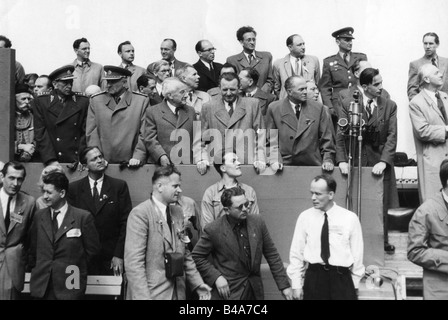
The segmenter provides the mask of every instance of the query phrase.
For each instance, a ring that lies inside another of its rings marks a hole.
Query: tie
[[[296,75],[298,75],[303,76],[302,65],[301,60],[299,57],[296,62]]]
[[[119,97],[114,97],[114,99],[117,105],[118,105],[121,100],[121,98]]]
[[[233,108],[233,103],[230,103],[228,104],[229,108],[228,112],[230,117],[232,117],[234,111]]]
[[[436,91],[437,105],[444,119],[446,125],[447,124],[448,124],[447,120],[448,120],[444,105],[442,99],[440,97],[440,93]]]
[[[58,224],[57,217],[60,213],[60,211],[54,211],[53,214],[52,224],[53,236],[55,236],[59,228]]]
[[[297,120],[301,119],[300,118],[301,109],[300,111],[301,105],[299,104],[295,106],[296,116]]]
[[[252,54],[249,54],[248,59],[249,57],[249,65],[252,65],[252,62],[254,58]]]
[[[98,190],[97,185],[98,184],[96,180],[94,183],[93,192],[93,197],[94,203],[96,208],[98,209],[100,205],[100,198]]]
[[[252,94],[250,93],[246,93],[246,97],[252,97]]]
[[[326,265],[330,264],[329,263],[330,252],[329,241],[329,234],[328,217],[326,211],[324,214],[325,219],[322,227],[321,238],[321,257]]]
[[[170,211],[169,204],[166,208],[166,215],[167,223],[170,229],[171,234],[172,232],[172,221]]]
[[[348,53],[344,53],[343,58],[344,60],[347,64],[348,65],[350,61],[348,55]]]
[[[174,77],[175,73],[174,66],[174,61],[173,61],[171,62],[170,63],[170,77]]]
[[[182,107],[176,107],[175,110],[175,114],[176,118],[178,118],[180,110]]]
[[[190,91],[189,94],[189,99],[191,103],[193,99],[193,92]]]
[[[5,222],[6,231],[8,231],[10,223],[10,207],[12,199],[12,197],[8,197],[7,207],[6,207]]]
[[[372,99],[369,99],[367,104],[366,109],[368,119],[369,121],[372,115],[372,110],[371,105],[373,101]]]
[[[431,60],[433,65],[437,67],[438,67],[436,60],[436,59],[434,56]]]

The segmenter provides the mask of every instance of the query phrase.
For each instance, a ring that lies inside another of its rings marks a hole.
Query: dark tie
[[[252,65],[253,58],[254,58],[252,54],[249,54],[248,58],[249,56],[249,65]]]
[[[344,53],[343,58],[347,65],[349,64],[350,60],[348,54],[349,53]]]
[[[329,263],[328,261],[330,256],[329,235],[328,217],[326,211],[324,214],[325,219],[322,227],[321,238],[321,257],[326,265],[330,264]]]
[[[182,109],[182,107],[176,107],[175,110],[175,115],[177,119],[179,116],[180,109]]]
[[[167,223],[170,229],[171,234],[172,232],[172,221],[170,211],[169,204],[166,208],[166,215]]]
[[[233,103],[228,103],[229,108],[228,112],[230,117],[232,117],[234,111],[233,108]]]
[[[300,118],[301,109],[301,105],[299,104],[295,106],[295,111],[297,120],[301,119]]]
[[[94,183],[93,192],[93,197],[94,203],[96,208],[98,209],[100,205],[100,198],[98,190],[97,185],[98,184],[96,180]]]
[[[435,94],[437,99],[437,105],[444,119],[445,123],[446,124],[448,125],[447,119],[447,115],[445,109],[442,99],[440,98],[440,94],[439,92],[435,92],[437,93]]]
[[[193,99],[193,92],[190,91],[189,94],[189,99],[191,103]]]
[[[372,109],[371,105],[373,101],[372,99],[369,99],[367,103],[366,110],[368,119],[369,121],[372,115]]]
[[[210,72],[213,78],[214,78],[214,72],[213,63],[211,63],[209,64],[210,68]]]
[[[296,62],[296,75],[303,76],[302,65],[301,60],[299,57]]]
[[[437,67],[438,67],[436,60],[436,59],[434,56],[431,60],[433,65]]]
[[[53,236],[55,236],[59,228],[58,225],[57,217],[60,213],[60,211],[54,211],[53,214],[52,222],[52,226]]]
[[[6,207],[5,222],[6,232],[8,231],[10,223],[10,208],[11,202],[13,198],[14,197],[8,197],[7,207]]]
[[[173,61],[171,62],[170,63],[170,77],[174,77],[175,75],[174,65],[174,61]]]
[[[114,99],[117,105],[118,105],[121,100],[121,98],[119,97],[115,97]]]

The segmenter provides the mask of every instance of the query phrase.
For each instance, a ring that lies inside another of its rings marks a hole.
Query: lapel
[[[163,213],[160,211],[158,207],[152,199],[152,194],[151,196],[151,205],[153,206],[153,210],[156,212],[157,216],[157,227],[158,231],[162,237],[169,245],[172,250],[174,250],[175,249],[173,245],[174,244],[173,240],[173,236],[170,231],[169,227]]]
[[[370,125],[374,123],[377,123],[384,118],[385,108],[385,102],[386,102],[381,96],[377,98],[377,105],[373,111],[372,117],[370,119],[368,124]]]
[[[187,107],[186,105],[179,110],[177,123],[176,128],[178,128],[182,127],[189,118],[189,115],[186,109]]]
[[[241,98],[239,97],[238,97],[235,104],[235,109],[233,114],[228,123],[228,128],[230,128],[242,118],[246,115],[246,107]]]
[[[94,203],[88,176],[82,179],[82,183],[81,181],[79,188],[80,188],[80,193],[82,194],[81,198],[84,203],[91,213],[95,216],[97,213],[96,208]]]
[[[256,58],[255,61],[255,63],[252,63],[251,67],[254,67],[262,61],[263,57],[259,52],[258,54],[255,50],[254,53],[254,54]]]
[[[77,96],[73,95],[71,97],[67,97],[67,99],[64,106],[61,111],[56,122],[56,124],[57,124],[61,123],[80,111],[81,107],[76,103],[76,97]]]
[[[105,104],[113,113],[116,108],[117,106],[115,102],[115,101],[110,94],[107,94],[104,99],[105,99]]]
[[[51,214],[51,210],[52,209],[48,208],[42,213],[41,218],[41,223],[44,230],[47,235],[50,242],[53,242],[53,234],[52,227]]]
[[[100,206],[96,212],[97,216],[99,214],[105,205],[106,204],[108,203],[109,196],[110,194],[111,186],[109,178],[105,175],[104,174],[103,184],[101,189],[100,198],[101,205]]]
[[[245,265],[244,261],[241,257],[239,250],[239,245],[234,232],[230,224],[227,219],[226,215],[222,216],[223,221],[222,226],[224,230],[222,234],[223,239],[222,243],[224,243],[235,255],[239,257],[240,261]],[[252,253],[251,251],[251,255],[252,257]],[[251,249],[252,251],[252,246]]]
[[[63,235],[70,230],[71,230],[75,221],[73,210],[73,208],[69,205],[68,204],[68,209],[60,227],[57,232],[55,236],[55,243],[60,240]],[[50,223],[50,232],[52,232],[51,229],[51,220]]]
[[[175,128],[177,127],[177,120],[178,120],[175,115],[171,110],[168,105],[166,101],[164,100],[161,105],[162,118],[168,122]]]
[[[5,224],[3,210],[1,202],[0,204],[0,228],[1,234],[6,236],[6,228]]]
[[[17,195],[16,199],[16,203],[14,213],[23,217],[25,206],[26,205],[25,200],[20,192]],[[16,226],[17,222],[11,219],[9,229],[7,230],[7,234],[11,233],[11,232],[15,226]]]
[[[250,246],[251,254],[251,270],[254,266],[256,253],[257,247],[258,242],[257,235],[255,227],[252,222],[247,219],[247,228]]]
[[[54,117],[58,118],[61,113],[62,105],[60,102],[58,97],[57,94],[52,94],[49,96],[50,102],[48,109],[47,109],[49,113],[51,113]]]
[[[448,70],[448,59],[444,58],[441,58],[440,56],[438,57],[439,63],[439,69],[441,73],[445,76],[446,70]]]
[[[121,110],[128,108],[131,104],[132,100],[132,93],[129,91],[131,90],[127,90],[125,94],[116,107],[115,106],[114,114],[120,111]],[[115,100],[111,98],[112,100],[115,105]]]
[[[289,101],[288,98],[285,98],[280,108],[281,121],[284,123],[294,131],[296,132],[297,130],[298,122],[295,114],[293,111]]]
[[[197,69],[198,73],[200,70],[201,75],[205,75],[208,78],[213,81],[215,81],[215,80],[210,70],[205,66],[203,62],[199,59],[198,63],[196,64],[198,71]],[[214,70],[216,70],[215,66],[216,65],[212,62]]]
[[[429,107],[433,109],[436,114],[437,112],[437,114],[444,123],[444,119],[442,114],[439,109],[437,105],[429,96],[425,91],[426,90],[422,90],[421,92]]]
[[[224,103],[222,99],[218,99],[217,104],[217,108],[213,111],[215,111],[215,116],[225,127],[229,128],[230,116],[225,107]]]
[[[349,68],[347,64],[342,58],[339,53],[339,51],[336,55],[336,60],[338,65],[341,65],[348,69]],[[351,59],[353,58],[353,54],[351,54]],[[351,61],[352,63],[352,60]]]
[[[285,70],[286,73],[288,77],[291,77],[293,75],[292,66],[290,60],[290,55],[288,54],[284,59],[284,63],[283,63]]]
[[[309,129],[312,124],[316,121],[315,117],[313,117],[313,110],[311,105],[310,107],[306,101],[305,105],[302,105],[300,117],[298,124],[298,129],[296,133],[295,139],[298,139],[305,131]]]
[[[246,68],[250,67],[250,66],[246,57],[242,51],[237,57],[237,59],[240,64],[243,68]]]

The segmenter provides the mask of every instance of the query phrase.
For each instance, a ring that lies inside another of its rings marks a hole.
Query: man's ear
[[[66,191],[67,190],[62,190],[60,191],[61,197],[61,198],[65,198],[67,194]]]

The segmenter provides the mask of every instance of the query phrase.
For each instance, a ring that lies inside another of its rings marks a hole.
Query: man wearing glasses
[[[197,72],[200,77],[199,80],[199,84],[197,90],[206,92],[211,89],[219,86],[219,78],[222,67],[222,64],[214,62],[216,50],[217,50],[210,41],[206,40],[201,40],[196,44],[195,49],[199,57],[199,59],[197,63],[193,65]]]
[[[332,56],[325,58],[323,62],[323,69],[322,76],[319,82],[319,86],[321,93],[323,104],[329,107],[332,118],[334,124],[336,124],[340,110],[340,105],[338,99],[339,93],[342,89],[346,89],[357,85],[357,80],[351,70],[352,67],[357,60],[367,60],[367,56],[363,53],[352,52],[352,42],[354,29],[351,27],[347,27],[331,33],[336,40],[336,44],[340,47],[338,53]]]
[[[235,300],[264,300],[264,293],[260,269],[262,256],[266,258],[277,286],[285,299],[292,300],[292,291],[280,256],[270,236],[266,225],[260,215],[250,215],[249,210],[252,203],[246,198],[244,188],[234,187],[224,191],[221,197],[221,202],[224,208],[225,215],[206,226],[203,233],[192,254],[197,268],[206,284],[213,288],[212,293],[212,299]],[[208,259],[210,254],[213,258],[213,264]]]

